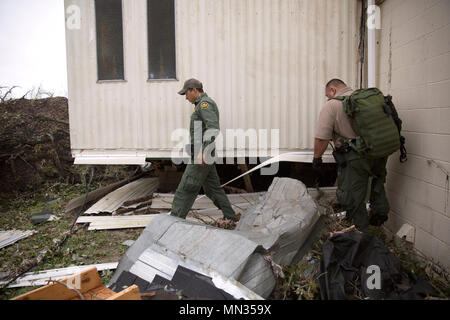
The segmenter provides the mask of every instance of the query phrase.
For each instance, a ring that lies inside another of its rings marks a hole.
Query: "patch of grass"
[[[143,229],[104,230],[98,231],[87,231],[87,225],[76,224],[73,233],[58,251],[54,252],[48,250],[55,247],[57,243],[63,239],[63,235],[68,232],[77,215],[73,214],[63,214],[64,209],[68,201],[84,194],[86,190],[85,186],[59,183],[58,184],[48,185],[39,192],[26,197],[9,199],[3,203],[0,209],[0,225],[2,230],[16,229],[21,230],[35,230],[37,233],[0,250],[0,272],[11,273],[22,269],[26,263],[37,257],[42,251],[47,250],[45,258],[31,270],[34,271],[45,270],[80,265],[98,264],[118,261],[129,247],[122,244],[125,240],[137,240]],[[29,217],[33,214],[48,210],[54,214],[60,219],[33,225]],[[9,288],[0,292],[0,299],[9,299],[35,289],[35,287]],[[103,284],[107,284],[115,271],[103,271],[99,273]]]

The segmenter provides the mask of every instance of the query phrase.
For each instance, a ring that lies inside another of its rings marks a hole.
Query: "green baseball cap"
[[[185,95],[187,89],[191,89],[195,88],[199,89],[203,89],[202,83],[198,80],[193,78],[185,81],[183,88],[178,92],[178,94],[183,95]]]

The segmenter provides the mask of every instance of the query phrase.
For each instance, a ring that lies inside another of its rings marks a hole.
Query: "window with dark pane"
[[[176,79],[175,46],[175,17],[174,0],[147,0],[148,16],[148,41],[149,75],[149,79]]]
[[[97,37],[97,53],[98,75],[98,80],[120,80],[124,79],[123,31],[122,16],[122,0],[95,0],[96,31]]]

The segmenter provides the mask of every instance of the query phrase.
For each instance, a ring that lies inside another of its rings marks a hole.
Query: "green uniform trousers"
[[[179,217],[184,219],[186,217],[202,187],[207,197],[211,199],[216,207],[217,207],[224,213],[224,218],[236,221],[238,220],[236,215],[223,189],[220,185],[220,181],[216,169],[215,164],[208,165],[192,164],[188,164],[175,194],[172,207],[171,215]]]
[[[336,194],[338,202],[347,210],[346,218],[354,224],[359,231],[367,232],[369,224],[379,225],[386,220],[390,209],[386,196],[384,186],[386,179],[386,167],[387,157],[376,159],[365,159],[353,150],[345,154],[346,166],[344,167],[338,166],[338,186]],[[370,201],[371,216],[369,221],[366,205],[366,200]],[[379,221],[374,223],[371,221]]]

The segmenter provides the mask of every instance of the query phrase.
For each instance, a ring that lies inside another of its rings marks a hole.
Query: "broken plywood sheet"
[[[0,231],[0,249],[10,245],[20,240],[28,237],[37,232],[33,230],[20,231],[22,230],[9,230],[7,231]]]
[[[249,193],[231,194],[227,194],[228,199],[229,199],[231,204],[236,205],[245,203],[249,204],[253,204],[257,202],[261,196],[265,194],[265,192],[259,192],[257,193]],[[151,207],[153,209],[172,209],[172,203],[174,198],[174,194],[155,193],[153,196],[153,199]],[[198,196],[191,209],[201,209],[216,208],[213,202],[208,198],[204,196]]]
[[[131,200],[145,197],[151,195],[158,187],[158,178],[141,178],[126,185],[121,187],[105,196],[100,200],[83,213],[86,215],[92,214],[107,213],[113,213],[122,206],[122,204],[126,202]]]
[[[47,285],[50,280],[60,280],[74,275],[94,267],[96,267],[98,271],[109,270],[113,270],[117,268],[118,262],[108,263],[91,265],[77,266],[47,270],[32,272],[25,273],[24,275],[8,286],[8,288],[35,286]],[[0,285],[5,285],[8,281],[1,281]]]
[[[75,223],[83,224],[84,223],[89,223],[88,230],[107,230],[116,229],[139,228],[145,228],[155,216],[155,214],[148,215],[139,215],[117,216],[80,216]],[[186,220],[203,224],[207,224],[214,223],[223,218],[223,213],[218,209],[207,209],[203,210],[199,210],[194,212],[191,211],[186,218]]]

